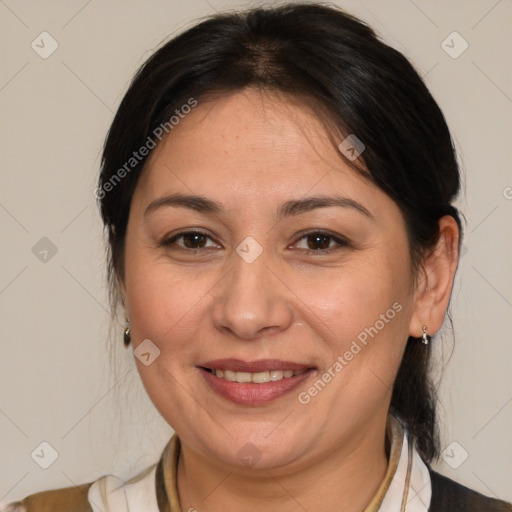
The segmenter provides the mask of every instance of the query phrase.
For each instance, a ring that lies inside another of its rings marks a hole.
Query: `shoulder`
[[[2,506],[0,504],[0,512],[92,512],[88,497],[88,491],[93,482],[82,485],[40,492],[28,496],[20,501]]]
[[[165,502],[165,496],[157,485],[162,466],[160,462],[147,468],[131,479],[124,481],[112,475],[106,475],[92,482],[76,486],[45,491],[29,495],[22,500],[4,505],[0,504],[0,512],[93,512],[97,510],[108,511],[129,512],[133,510],[144,510],[148,512],[163,510],[160,506],[161,501]]]
[[[22,500],[7,504],[0,503],[0,512],[94,512],[94,510],[113,510],[126,512],[143,510],[146,512],[164,510],[169,510],[169,499],[176,509],[177,492],[174,488],[175,470],[179,448],[179,440],[175,434],[165,448],[158,462],[145,469],[127,481],[122,480],[112,475],[106,475],[92,482],[76,486],[45,491],[29,495]],[[165,461],[170,457],[172,468],[170,472],[168,488],[164,474]],[[173,495],[168,496],[167,488],[173,490]]]
[[[430,470],[432,493],[431,503],[429,508],[430,512],[440,512],[457,510],[461,512],[512,512],[512,504],[485,496],[466,487],[440,474]]]

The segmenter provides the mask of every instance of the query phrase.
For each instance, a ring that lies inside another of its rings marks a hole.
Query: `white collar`
[[[398,465],[378,511],[383,512],[428,512],[432,493],[430,475],[428,468],[422,460],[414,446],[410,449],[408,437],[402,426],[391,414],[389,420],[391,424],[391,449],[396,451],[398,442],[402,439]],[[110,475],[102,477],[91,485],[88,494],[88,500],[94,512],[126,512],[143,510],[147,512],[160,512],[157,502],[155,480],[157,463],[125,483],[120,479]],[[402,508],[404,492],[407,484],[409,474],[409,484],[404,508]],[[177,493],[176,487],[167,491]],[[167,449],[163,453],[169,453]]]
[[[391,416],[389,421],[394,422],[395,429],[400,429],[400,433],[403,438],[398,466],[392,479],[379,509],[379,512],[397,512],[403,510],[403,512],[428,512],[432,493],[430,475],[429,471],[413,444],[410,450],[410,439],[398,420]],[[406,492],[408,474],[409,472],[409,484]],[[402,508],[403,504],[405,494],[405,508]]]

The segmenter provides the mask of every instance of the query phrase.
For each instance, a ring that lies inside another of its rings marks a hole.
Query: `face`
[[[151,154],[132,199],[126,239],[125,270],[122,287],[134,347],[147,355],[136,363],[151,401],[185,444],[199,454],[226,466],[241,468],[256,461],[259,468],[299,468],[338,450],[351,451],[384,427],[394,380],[407,339],[414,303],[410,258],[404,220],[394,201],[346,165],[320,122],[306,108],[250,90],[206,103],[199,103]]]

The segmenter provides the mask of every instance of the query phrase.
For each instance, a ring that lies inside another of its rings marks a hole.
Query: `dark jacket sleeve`
[[[429,511],[432,512],[512,512],[512,504],[496,499],[490,498],[467,488],[431,470],[430,471],[432,487],[432,496]]]

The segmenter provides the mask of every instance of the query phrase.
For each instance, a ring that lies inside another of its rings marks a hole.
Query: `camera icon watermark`
[[[31,458],[43,469],[47,469],[56,461],[59,456],[57,451],[51,444],[46,441],[42,441],[31,453]]]
[[[504,198],[508,200],[512,200],[512,186],[508,186],[503,189],[503,194]]]
[[[47,263],[57,253],[58,249],[56,245],[52,241],[46,237],[42,237],[31,249],[32,253],[43,263]]]
[[[251,263],[255,261],[259,257],[263,251],[263,249],[259,243],[252,237],[248,236],[237,246],[236,251],[241,258],[247,263]]]
[[[469,456],[469,454],[460,444],[454,441],[445,448],[441,454],[441,458],[453,469],[457,469],[466,461]]]
[[[366,147],[362,141],[354,134],[350,134],[340,143],[338,147],[340,151],[345,157],[351,161],[353,161],[361,155],[364,151]]]
[[[59,45],[57,41],[47,32],[43,31],[31,42],[31,47],[42,59],[46,59],[50,57],[57,49]]]
[[[469,47],[469,43],[458,32],[454,31],[447,36],[441,43],[441,47],[452,59],[456,59],[460,57],[467,49]]]
[[[242,463],[249,468],[251,468],[261,459],[262,455],[261,451],[252,443],[248,442],[237,452],[237,456]]]
[[[152,364],[160,355],[160,350],[150,339],[144,339],[134,350],[134,355],[143,365],[148,366]]]

